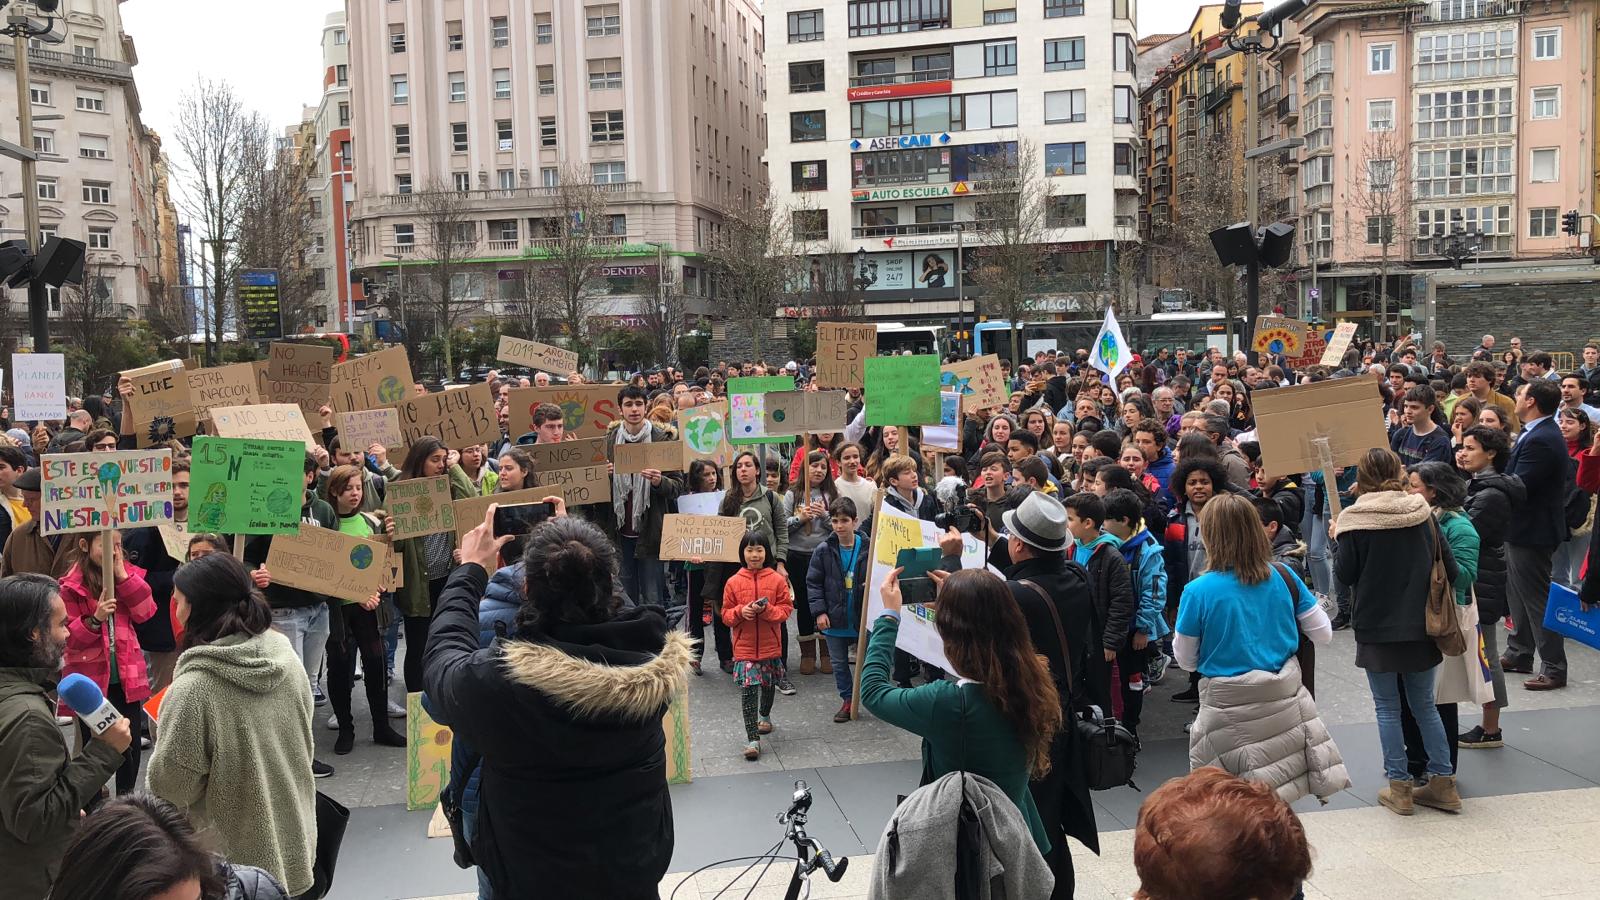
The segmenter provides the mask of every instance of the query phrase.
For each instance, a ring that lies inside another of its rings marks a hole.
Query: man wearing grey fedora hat
[[[1065,555],[1071,544],[1065,508],[1050,496],[1036,491],[1028,494],[1015,508],[1002,514],[1003,545],[1010,562],[1003,574],[1008,588],[1024,616],[1035,650],[1046,657],[1063,704],[1064,720],[1071,722],[1073,686],[1080,698],[1094,615],[1087,571]],[[1076,730],[1068,725],[1059,731],[1051,750],[1051,770],[1044,778],[1030,783],[1030,789],[1054,849],[1045,857],[1057,879],[1052,898],[1071,898],[1074,890],[1073,866],[1064,833],[1099,853],[1096,822],[1078,755]],[[959,571],[963,535],[951,528],[940,542],[943,570]],[[997,543],[994,556],[999,558],[1001,547]],[[933,573],[937,582],[944,573]]]

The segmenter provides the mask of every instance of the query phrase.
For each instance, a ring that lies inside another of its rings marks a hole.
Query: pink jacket
[[[129,577],[115,587],[117,608],[113,616],[115,622],[116,656],[124,698],[129,702],[143,701],[150,696],[147,670],[134,626],[151,618],[158,611],[151,590],[144,578],[145,570],[131,564],[126,564]],[[82,564],[74,566],[60,582],[60,593],[68,614],[69,635],[62,675],[78,672],[92,678],[103,691],[107,690],[111,678],[107,636],[109,630],[104,624],[98,632],[89,628],[83,618],[96,612],[97,597],[91,596],[83,581]],[[63,705],[63,715],[71,714]]]

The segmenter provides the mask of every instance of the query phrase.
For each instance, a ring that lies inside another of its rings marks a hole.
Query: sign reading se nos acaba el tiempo
[[[952,183],[897,186],[852,190],[852,202],[884,202],[962,196],[969,193],[969,188],[966,182],[952,182]]]

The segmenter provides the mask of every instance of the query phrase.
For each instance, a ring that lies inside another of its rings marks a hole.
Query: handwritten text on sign
[[[40,421],[65,419],[66,414],[66,400],[64,376],[64,355],[57,353],[30,353],[13,355],[14,421]]]
[[[365,601],[380,590],[387,576],[384,563],[389,549],[382,543],[359,538],[333,530],[308,525],[301,527],[298,533],[274,536],[265,564],[276,583],[353,602]]]
[[[397,409],[386,407],[336,414],[335,421],[342,447],[348,450],[364,450],[375,443],[391,449],[404,447],[399,426],[399,415]]]
[[[604,465],[538,473],[540,488],[549,488],[545,495],[560,495],[568,507],[590,504],[611,502],[611,477]]]
[[[583,467],[593,465],[604,465],[608,461],[605,449],[608,438],[591,438],[579,440],[570,440],[559,442],[521,445],[533,458],[536,472]]]
[[[189,527],[201,532],[248,534],[274,534],[297,532],[304,498],[304,474],[305,446],[299,441],[270,440],[200,436],[195,439],[192,459]]]
[[[44,535],[152,526],[173,520],[171,451],[166,449],[153,451],[128,451],[47,455],[42,458],[41,530]]]
[[[211,411],[212,423],[218,437],[247,437],[271,440],[299,441],[309,449],[315,445],[305,417],[300,407],[292,404],[260,404],[255,406],[217,407]]]
[[[561,410],[566,434],[582,438],[604,437],[610,424],[621,417],[617,403],[618,385],[600,385],[544,389],[538,388],[514,389],[508,393],[508,427],[513,438],[533,430],[532,417],[534,410],[542,403],[552,403]]]
[[[454,531],[456,527],[455,513],[453,509],[448,476],[440,476],[401,480],[388,483],[385,499],[387,510],[396,525],[394,539],[403,539],[441,532]]]
[[[698,558],[706,561],[739,562],[739,544],[747,528],[743,517],[704,516],[669,513],[664,516],[659,558],[665,560],[688,560]]]
[[[682,470],[683,449],[678,441],[661,441],[661,442],[617,444],[614,449],[615,474],[631,474],[651,470],[662,472]]]
[[[863,360],[876,355],[876,326],[871,324],[843,323],[825,323],[818,323],[816,332],[817,354],[816,380],[819,387],[834,388],[864,388]]]
[[[342,412],[396,405],[406,398],[413,382],[408,356],[405,348],[397,346],[339,363],[332,367],[331,407],[337,412]]]
[[[398,404],[401,438],[409,446],[428,436],[439,438],[448,448],[457,450],[473,445],[490,443],[499,438],[498,422],[493,410],[493,389],[488,383],[479,383],[463,389],[429,394]]]
[[[336,354],[332,347],[314,344],[272,343],[269,348],[268,367],[268,376],[271,380],[303,383],[326,384],[330,382]]]
[[[257,404],[261,402],[252,363],[239,363],[233,365],[195,370],[187,373],[190,393],[196,412],[203,414],[216,407],[229,406],[245,406]]]
[[[578,367],[578,354],[569,350],[537,342],[501,335],[496,358],[500,361],[516,365],[521,365],[563,375],[575,371]]]

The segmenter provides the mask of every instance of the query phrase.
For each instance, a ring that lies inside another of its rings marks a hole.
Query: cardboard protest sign
[[[1325,354],[1328,341],[1334,334],[1334,329],[1309,325],[1305,342],[1299,355],[1288,358],[1286,362],[1290,368],[1298,370],[1321,364],[1321,361]]]
[[[1006,406],[1010,396],[997,355],[990,354],[943,366],[940,370],[940,382],[943,389],[957,392],[963,396],[967,405],[974,409],[987,409]]]
[[[304,496],[305,445],[298,441],[199,436],[193,441],[189,526],[201,532],[244,534],[291,534],[298,531]]]
[[[386,558],[385,567],[386,571],[381,590],[387,593],[404,588],[404,554],[386,542],[389,551]]]
[[[559,388],[528,388],[514,389],[508,392],[508,430],[514,439],[533,430],[532,418],[534,410],[542,403],[551,403],[562,410],[565,433],[580,438],[604,437],[611,422],[621,419],[620,408],[617,402],[618,385],[579,385]]]
[[[134,435],[139,446],[148,447],[176,437],[192,436],[196,433],[197,417],[190,392],[187,374],[180,360],[171,360],[146,367],[119,373],[132,381],[133,393],[126,398],[122,433]]]
[[[608,439],[603,437],[578,440],[569,440],[555,443],[519,445],[533,457],[536,472],[606,464],[608,460],[605,449]]]
[[[330,384],[332,376],[332,370],[337,354],[331,346],[311,343],[275,343],[269,345],[268,364],[268,379],[276,381],[322,384]]]
[[[332,369],[330,406],[337,412],[348,412],[385,406],[394,406],[406,399],[414,382],[405,348],[397,346],[335,364]]]
[[[693,459],[707,459],[720,469],[731,461],[732,452],[727,440],[728,401],[723,400],[678,411],[676,415],[677,428],[685,456],[683,463],[685,471]]]
[[[400,430],[398,409],[391,407],[383,407],[374,409],[335,414],[335,422],[341,446],[348,450],[364,450],[376,442],[391,451],[405,447]]]
[[[1256,323],[1252,347],[1256,351],[1269,353],[1286,357],[1299,357],[1303,351],[1308,334],[1308,327],[1305,322],[1295,319],[1277,316],[1258,316]]]
[[[478,383],[462,389],[433,393],[401,402],[397,407],[402,441],[409,446],[425,436],[438,437],[448,448],[457,450],[470,446],[498,441],[500,433],[498,422],[493,406],[493,389],[488,383]]]
[[[683,784],[692,782],[691,735],[689,721],[689,701],[686,683],[676,693],[663,717],[663,724],[667,761],[667,780],[669,784]]]
[[[385,508],[395,523],[394,539],[398,540],[456,530],[456,519],[452,502],[448,475],[408,479],[388,482],[385,495]]]
[[[380,590],[386,576],[384,563],[388,549],[382,542],[360,538],[313,525],[302,525],[297,532],[273,536],[265,564],[275,583],[352,602],[365,601]]]
[[[276,380],[270,376],[270,361],[259,360],[252,363],[261,402],[272,403],[294,404],[300,408],[308,422],[318,421],[320,408],[331,405],[332,386],[327,383]]]
[[[253,364],[249,363],[239,363],[233,365],[187,371],[187,378],[191,397],[197,416],[207,418],[211,409],[223,406],[247,406],[262,403]]]
[[[842,432],[847,424],[849,397],[846,391],[785,391],[764,394],[764,431],[768,436],[797,435],[819,432]]]
[[[247,437],[268,440],[299,441],[307,451],[316,445],[301,408],[292,404],[259,404],[254,406],[216,407],[211,410],[212,428],[219,437]]]
[[[866,424],[888,426],[937,425],[941,422],[940,373],[938,357],[933,355],[876,357],[866,361]]]
[[[677,508],[679,513],[687,515],[716,516],[726,492],[722,490],[681,495],[677,498]]]
[[[934,523],[916,518],[880,501],[873,518],[869,571],[864,593],[862,633],[868,634],[883,610],[881,596],[877,588],[895,567],[899,549],[936,546],[942,534]],[[956,671],[944,655],[943,642],[936,629],[934,609],[921,604],[908,604],[904,610],[896,643],[897,647],[948,672]],[[963,569],[984,567],[986,549],[978,538],[972,535],[964,535],[961,563]]]
[[[612,499],[612,478],[604,465],[538,473],[540,488],[545,490],[545,496],[560,495],[569,508],[588,504],[609,503]]]
[[[19,353],[13,355],[13,422],[59,421],[66,419],[66,398],[64,374],[64,355],[59,353]]]
[[[659,558],[663,560],[686,560],[697,558],[707,561],[740,563],[739,544],[748,526],[741,516],[727,517],[668,513],[663,517],[662,534]]]
[[[158,525],[173,519],[171,450],[121,451],[44,455],[41,460],[40,532],[46,536],[66,533],[117,530]]]
[[[683,468],[683,451],[680,441],[662,441],[661,442],[619,443],[614,448],[614,472],[619,475],[637,473],[649,469],[663,472],[678,471]]]
[[[829,388],[860,389],[864,387],[864,360],[877,355],[876,325],[860,323],[833,323],[823,322],[816,325],[816,365],[815,380],[819,387]]]
[[[1320,364],[1326,366],[1338,366],[1349,349],[1357,330],[1357,324],[1352,322],[1345,322],[1337,325],[1334,330],[1334,336],[1328,343],[1320,360]]]
[[[180,563],[186,562],[189,557],[189,544],[192,534],[183,526],[175,522],[162,524],[157,526],[158,533],[162,539],[164,548],[170,558]]]
[[[502,334],[499,341],[496,360],[510,364],[519,365],[563,375],[576,371],[578,367],[578,353],[566,349]]]
[[[406,807],[408,811],[427,809],[436,804],[449,779],[452,755],[453,733],[450,727],[435,722],[424,707],[421,692],[407,693],[406,744]]]
[[[765,398],[766,393],[794,390],[794,378],[787,376],[760,376],[729,379],[726,388],[729,410],[727,424],[730,444],[737,446],[760,444],[793,444],[792,436],[768,436],[765,432]]]
[[[1388,447],[1381,397],[1376,382],[1366,377],[1331,380],[1292,387],[1253,392],[1252,396],[1263,469],[1272,474],[1285,475],[1317,470],[1322,467],[1314,440],[1326,437],[1333,455],[1332,466],[1355,465],[1370,447]]]

